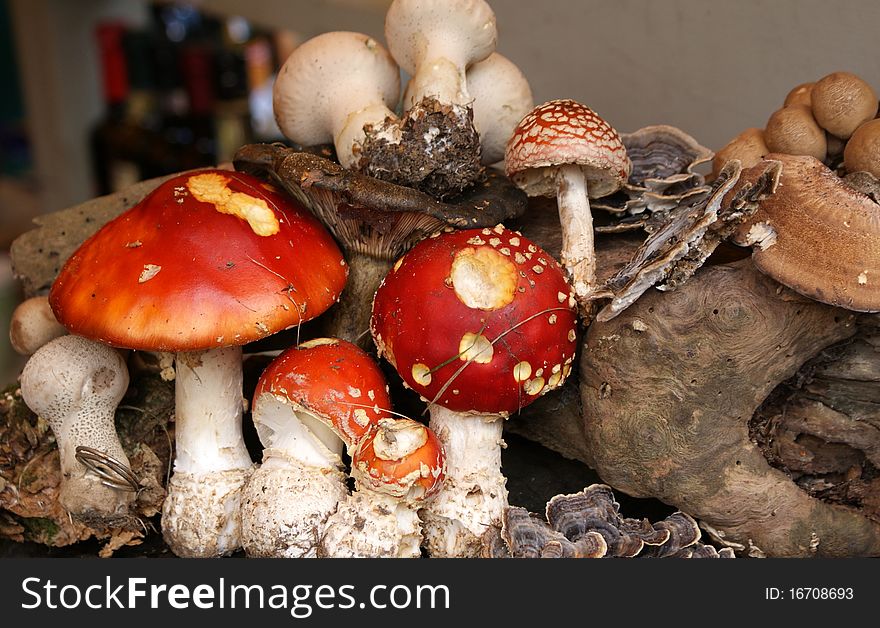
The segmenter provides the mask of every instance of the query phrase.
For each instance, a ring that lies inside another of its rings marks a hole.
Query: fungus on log
[[[613,487],[635,497],[654,497],[687,512],[721,532],[727,540],[746,546],[755,545],[769,556],[880,556],[880,525],[852,508],[827,504],[809,496],[781,471],[774,470],[749,437],[748,421],[770,392],[822,349],[856,333],[855,314],[800,297],[755,270],[746,260],[705,269],[676,291],[663,295],[651,291],[612,321],[591,325],[581,356],[580,373],[588,463]]]

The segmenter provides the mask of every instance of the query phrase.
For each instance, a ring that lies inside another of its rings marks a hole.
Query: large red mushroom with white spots
[[[255,392],[252,413],[253,421],[264,448],[262,465],[251,476],[242,491],[242,545],[248,555],[256,557],[315,557],[324,524],[348,493],[341,455],[345,446],[351,448],[359,443],[379,419],[389,416],[391,404],[386,381],[379,367],[367,353],[347,341],[329,338],[319,338],[302,343],[281,353],[263,372]]]
[[[573,100],[566,99],[549,101],[535,108],[521,120],[508,143],[505,154],[506,173],[530,196],[556,196],[563,237],[561,260],[570,276],[578,301],[584,309],[596,287],[596,265],[592,218],[589,199],[603,197],[616,191],[626,182],[633,168],[624,145],[616,130],[591,109]]]
[[[425,534],[429,553],[436,556],[474,556],[478,552],[480,535],[491,525],[498,525],[507,502],[506,481],[500,469],[503,419],[565,382],[576,353],[576,301],[557,261],[522,235],[499,225],[492,229],[452,231],[423,240],[393,266],[375,295],[370,329],[380,353],[395,367],[405,383],[430,404],[430,425],[445,448],[447,468],[446,486],[425,508]]]
[[[320,223],[303,206],[251,175],[220,170],[202,170],[171,177],[135,206],[105,225],[70,257],[52,287],[48,300],[57,319],[72,333],[122,348],[175,353],[175,461],[162,516],[163,536],[176,555],[209,556],[232,553],[240,544],[239,505],[241,489],[253,466],[242,436],[242,345],[314,318],[336,302],[347,280],[347,268],[337,245]]]

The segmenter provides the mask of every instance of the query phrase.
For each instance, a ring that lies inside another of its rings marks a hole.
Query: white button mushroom
[[[400,92],[399,69],[385,48],[367,35],[341,31],[321,34],[307,41],[294,50],[281,69],[274,85],[273,102],[276,120],[284,135],[295,142],[306,146],[333,142],[340,163],[345,167],[356,167],[359,149],[365,138],[365,125],[371,125],[374,133],[385,133],[389,141],[394,141],[399,131],[396,116],[390,108],[396,106]]]
[[[11,344],[14,350],[23,355],[32,355],[41,347],[53,339],[67,333],[66,329],[58,322],[52,311],[46,296],[38,296],[27,299],[16,307],[11,318],[9,334]]]
[[[76,460],[77,447],[89,447],[128,467],[129,462],[116,434],[114,419],[115,408],[127,390],[129,379],[124,360],[114,348],[79,336],[65,335],[54,339],[38,349],[28,361],[21,375],[21,391],[23,399],[30,409],[49,423],[59,448],[61,465],[60,503],[73,515],[86,522],[108,524],[128,516],[135,492],[108,485],[100,475]]]

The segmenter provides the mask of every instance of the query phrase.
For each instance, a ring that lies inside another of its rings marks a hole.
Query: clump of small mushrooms
[[[875,120],[878,110],[878,96],[873,87],[857,75],[839,70],[827,75],[814,82],[800,84],[792,89],[785,98],[782,107],[771,114],[764,128],[748,128],[717,151],[713,161],[713,174],[717,174],[728,160],[738,159],[746,169],[755,165],[769,153],[811,156],[836,170],[842,169],[849,173],[865,171],[876,177],[880,176],[880,165],[878,124]]]

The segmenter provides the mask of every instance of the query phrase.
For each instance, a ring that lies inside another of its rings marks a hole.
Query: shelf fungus
[[[417,242],[430,235],[451,228],[489,227],[523,214],[528,198],[502,174],[492,170],[484,180],[461,194],[441,202],[419,191],[379,180],[344,168],[329,159],[276,144],[254,144],[240,147],[233,162],[238,170],[269,177],[312,211],[332,233],[343,249],[349,268],[349,281],[338,303],[321,328],[320,334],[360,343],[361,348],[367,348],[371,300],[380,282],[396,261]]]
[[[685,513],[676,512],[665,519],[653,524],[646,519],[632,519],[621,516],[611,488],[602,484],[594,484],[577,493],[552,497],[546,507],[546,521],[520,507],[510,507],[505,511],[502,527],[488,530],[483,537],[481,556],[488,558],[510,557],[517,558],[603,558],[664,557],[733,557],[732,551],[725,548],[720,553],[713,547],[699,542],[701,535],[697,522]]]
[[[424,510],[425,534],[428,552],[433,556],[475,556],[479,550],[479,538],[488,526],[498,524],[507,502],[506,480],[500,469],[503,420],[551,390],[560,388],[570,373],[577,341],[575,299],[558,263],[524,236],[498,225],[493,228],[454,231],[423,240],[395,264],[378,289],[373,304],[371,331],[379,353],[393,365],[407,386],[429,404],[430,425],[446,449],[446,483]]]
[[[869,196],[854,189],[815,158],[770,153],[764,162],[743,172],[739,186],[748,185],[758,177],[766,164],[776,162],[781,166],[780,184],[775,194],[759,201],[757,211],[740,226],[732,240],[739,245],[753,247],[752,259],[759,270],[795,291],[818,301],[856,311],[871,312],[880,311],[880,205]],[[737,187],[731,193],[738,193]]]
[[[182,173],[163,182],[143,200],[103,226],[68,259],[51,288],[49,300],[57,319],[72,333],[124,348],[175,353],[175,465],[163,507],[162,532],[172,551],[181,556],[211,556],[233,553],[240,545],[239,504],[241,489],[253,466],[242,436],[242,345],[314,318],[336,302],[348,275],[341,254],[330,235],[307,210],[254,177],[240,173],[213,169]]]
[[[647,239],[633,256],[630,262],[609,279],[597,296],[611,299],[599,312],[596,320],[608,321],[628,307],[651,287],[656,285],[659,290],[672,290],[684,283],[700,268],[720,244],[728,238],[757,210],[759,201],[772,195],[777,187],[781,168],[773,162],[766,163],[752,180],[736,188],[736,193],[730,193],[739,182],[741,170],[738,160],[728,162],[713,182],[710,193],[701,200],[689,206],[683,206],[670,213],[662,224]]]
[[[579,365],[586,461],[609,485],[634,497],[653,497],[686,512],[742,548],[753,547],[769,556],[880,556],[880,524],[855,508],[827,503],[811,496],[786,474],[771,467],[760,448],[750,439],[749,422],[774,389],[825,348],[853,336],[857,329],[855,313],[807,299],[757,271],[749,259],[705,268],[673,293],[649,292],[613,320],[593,322],[588,331]],[[613,395],[602,394],[609,386]],[[641,332],[633,327],[638,319]]]

